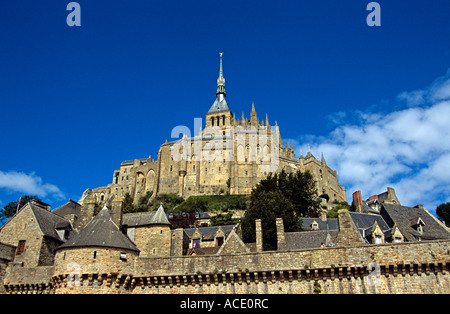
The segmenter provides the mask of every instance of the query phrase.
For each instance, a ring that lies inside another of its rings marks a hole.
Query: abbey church
[[[327,194],[331,202],[342,202],[347,200],[345,188],[339,184],[336,171],[330,168],[322,155],[320,160],[308,152],[304,157],[301,153],[299,158],[295,158],[295,154],[291,143],[283,143],[277,122],[272,126],[266,113],[264,120],[258,117],[254,103],[251,107],[250,119],[246,118],[243,113],[240,119],[232,112],[226,99],[225,83],[221,52],[219,74],[217,81],[216,98],[205,115],[205,126],[196,126],[198,133],[192,136],[187,128],[174,129],[172,133],[181,134],[180,138],[174,141],[166,141],[160,147],[155,161],[152,157],[124,161],[114,172],[112,182],[106,186],[86,190],[79,202],[83,203],[87,198],[92,199],[102,205],[106,203],[110,204],[115,197],[122,197],[128,192],[137,201],[148,192],[152,192],[155,196],[159,194],[175,194],[185,198],[194,195],[214,195],[226,193],[235,194],[250,194],[253,188],[270,173],[274,173],[284,170],[290,172],[299,170],[311,172],[316,182],[318,195]]]

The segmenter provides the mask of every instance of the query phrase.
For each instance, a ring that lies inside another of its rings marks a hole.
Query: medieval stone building
[[[320,161],[309,152],[296,159],[292,144],[283,143],[277,122],[272,126],[267,115],[260,121],[253,103],[249,119],[243,115],[240,119],[230,110],[226,97],[221,53],[219,76],[217,82],[216,98],[205,116],[205,126],[195,123],[195,135],[186,127],[175,127],[171,134],[181,135],[178,140],[164,143],[160,147],[155,161],[152,157],[125,161],[114,171],[112,183],[107,186],[86,190],[79,202],[83,203],[86,198],[94,198],[99,204],[109,203],[117,196],[122,197],[129,192],[136,202],[150,190],[154,194],[176,194],[185,198],[192,195],[217,194],[228,192],[232,194],[250,194],[253,187],[270,173],[278,172],[283,169],[289,172],[298,170],[311,172],[316,182],[318,195],[327,194],[331,201],[347,201],[345,189],[339,184],[336,171],[329,168],[322,154]]]
[[[91,201],[81,205],[72,201],[51,212],[48,204],[32,201],[26,205],[0,228],[0,293],[143,293],[147,294],[162,293],[450,293],[450,259],[449,250],[450,232],[446,227],[420,206],[412,208],[390,203],[383,203],[379,214],[350,213],[341,209],[337,219],[317,218],[303,218],[303,232],[285,232],[282,219],[276,219],[278,248],[272,251],[263,251],[261,220],[256,220],[256,243],[243,243],[239,226],[204,227],[184,229],[173,229],[162,206],[154,212],[122,214],[122,199],[116,198],[110,210],[105,206],[96,216],[92,209],[97,205]]]

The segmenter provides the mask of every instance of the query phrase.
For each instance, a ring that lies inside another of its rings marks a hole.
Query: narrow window
[[[16,255],[22,255],[25,251],[25,246],[26,240],[19,240],[18,246],[17,248]]]
[[[94,251],[93,255],[93,259],[96,259],[97,255],[97,251]]]

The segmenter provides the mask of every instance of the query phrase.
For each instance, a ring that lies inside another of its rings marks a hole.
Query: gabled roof
[[[78,234],[59,247],[58,250],[62,248],[87,247],[107,247],[139,251],[135,245],[130,239],[121,232],[117,226],[111,219],[109,210],[106,206],[87,224],[85,228],[81,230]]]
[[[31,201],[25,205],[0,228],[0,230],[5,227],[8,223],[25,210],[30,210],[31,215],[34,217],[41,236],[45,236],[63,242],[64,240],[60,238],[56,230],[57,228],[62,229],[70,226],[70,222],[66,219],[48,210],[48,205],[44,203],[35,201]]]
[[[206,227],[190,228],[184,229],[184,230],[190,239],[197,229],[203,236],[202,240],[205,241],[210,240],[214,240],[214,237],[219,227],[222,229],[225,234],[226,238],[228,236],[235,226],[236,225],[224,225],[220,226],[214,226]]]
[[[242,240],[237,234],[235,230],[233,229],[223,244],[220,248],[217,253],[217,255],[226,254],[246,253],[250,253],[250,249],[246,246]]]
[[[408,207],[400,205],[388,203],[383,203],[382,206],[381,213],[390,225],[396,224],[403,236],[409,241],[416,241],[420,238],[424,240],[445,239],[450,239],[450,232],[434,217],[426,210],[420,207]],[[420,219],[423,223],[423,232],[421,233],[415,229],[415,226]]]

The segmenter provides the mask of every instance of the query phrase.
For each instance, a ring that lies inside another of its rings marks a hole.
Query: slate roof
[[[130,239],[121,232],[117,226],[111,221],[109,209],[105,206],[86,226],[83,230],[58,248],[59,249],[63,248],[84,247],[107,247],[139,251],[135,245]]]
[[[148,212],[128,213],[123,215],[123,220],[122,224],[128,227],[136,227],[156,224],[171,225],[164,210],[161,204],[156,212]]]
[[[281,244],[278,250],[296,250],[301,249],[320,248],[322,243],[326,243],[328,234],[330,235],[331,241],[335,242],[336,238],[338,234],[338,230],[321,230],[317,231],[290,232],[285,232],[285,244]]]
[[[161,203],[158,209],[153,216],[150,221],[151,224],[157,224],[162,225],[160,224],[166,225],[170,225],[170,223],[163,208],[162,204]]]
[[[327,218],[327,220],[322,222],[321,218],[302,218],[302,229],[305,231],[312,231],[312,225],[314,221],[316,221],[318,225],[319,230],[338,230],[338,219],[331,218]]]
[[[380,213],[389,225],[391,228],[395,223],[407,241],[416,241],[420,238],[424,240],[446,239],[450,239],[450,232],[433,216],[429,212],[423,208],[417,207],[409,207],[388,203],[383,203]],[[423,227],[423,231],[421,234],[416,228],[416,224],[419,218],[421,218],[425,225]]]
[[[61,206],[57,208],[52,211],[53,213],[63,217],[67,215],[74,215],[78,217],[80,217],[81,209],[81,205],[73,200],[69,199],[69,201]]]
[[[131,213],[123,214],[123,222],[122,224],[127,226],[130,227],[135,227],[149,225],[151,224],[153,216],[156,212],[140,212],[136,213]]]
[[[230,110],[227,102],[225,98],[224,98],[221,100],[220,101],[218,96],[207,113],[216,113],[224,111],[228,111]]]
[[[36,219],[37,224],[40,230],[42,236],[46,236],[60,241],[63,241],[59,236],[56,230],[57,229],[68,227],[70,226],[70,222],[62,217],[52,212],[37,205],[36,203],[31,202],[26,205],[28,205],[33,215]]]

